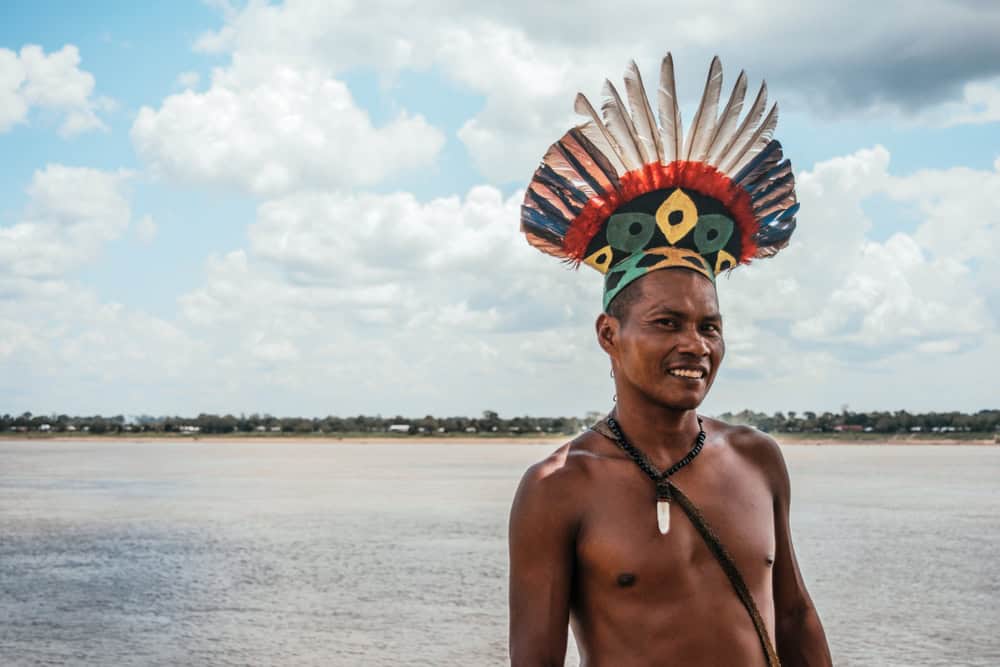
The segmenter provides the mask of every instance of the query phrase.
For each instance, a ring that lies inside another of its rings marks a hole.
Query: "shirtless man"
[[[530,244],[569,263],[584,263],[604,274],[604,308],[596,323],[597,340],[610,359],[618,401],[611,416],[524,473],[510,516],[510,654],[513,667],[563,666],[569,623],[586,667],[733,666],[829,666],[831,660],[822,627],[799,572],[789,532],[790,482],[779,447],[771,438],[750,428],[732,426],[697,414],[724,357],[723,331],[715,285],[717,275],[751,260],[772,256],[785,246],[795,228],[798,206],[791,168],[773,134],[777,110],[764,114],[764,85],[742,124],[738,120],[747,86],[742,73],[721,115],[718,111],[722,66],[715,57],[687,143],[683,139],[670,53],[662,61],[657,114],[652,112],[635,62],[626,69],[624,98],[606,81],[600,117],[586,98],[578,95],[575,108],[591,119],[569,131],[547,150],[527,189],[520,226]]]
[[[609,438],[589,430],[528,470],[516,494],[510,521],[510,653],[513,667],[563,666],[568,622],[572,623],[583,665],[616,667],[678,665],[745,666],[766,664],[753,624],[722,569],[676,503],[671,503],[671,531],[664,536],[657,530],[649,477]],[[691,449],[699,430],[696,413],[716,375],[725,351],[715,285],[692,270],[659,270],[633,282],[596,324],[598,342],[610,357],[617,394],[616,418],[626,436],[663,471]],[[780,450],[770,436],[703,417],[707,437],[701,455],[671,478],[703,513],[735,559],[785,666],[832,664],[822,627],[799,572],[789,532],[789,480]],[[704,376],[696,379],[674,375],[673,369],[699,370]]]

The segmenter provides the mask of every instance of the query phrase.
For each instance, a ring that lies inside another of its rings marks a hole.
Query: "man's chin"
[[[657,396],[655,401],[664,407],[673,410],[693,410],[698,408],[704,400],[707,392],[687,392],[683,394],[672,393],[668,395]]]
[[[675,410],[693,410],[697,409],[701,405],[703,401],[703,397],[695,401],[680,401],[670,404],[670,407]]]

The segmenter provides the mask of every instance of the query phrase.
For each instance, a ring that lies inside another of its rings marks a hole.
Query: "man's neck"
[[[661,463],[677,460],[683,456],[692,448],[699,431],[699,427],[696,410],[675,409],[652,405],[638,401],[627,401],[620,398],[612,414],[621,426],[624,433],[631,443],[639,448],[656,462]]]

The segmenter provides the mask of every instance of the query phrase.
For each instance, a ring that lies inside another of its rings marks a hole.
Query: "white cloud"
[[[101,244],[123,233],[131,213],[121,191],[124,175],[54,165],[36,174],[24,212],[12,227],[0,228],[4,314],[0,319],[0,364],[8,373],[37,379],[30,386],[5,390],[8,396],[43,396],[42,381],[91,396],[106,383],[142,383],[144,397],[181,412],[259,410],[296,414],[371,412],[474,413],[487,407],[508,413],[583,413],[611,400],[606,359],[594,340],[592,322],[600,303],[600,276],[585,267],[576,274],[527,246],[517,228],[519,194],[504,198],[497,189],[480,185],[464,195],[422,202],[409,194],[352,194],[301,192],[261,203],[246,248],[210,258],[202,285],[179,298],[180,316],[174,323],[106,303],[65,279],[69,269],[97,257]],[[1000,338],[994,333],[1000,308],[992,257],[1000,211],[996,171],[938,170],[897,177],[889,171],[889,152],[879,147],[824,162],[799,175],[803,212],[792,245],[774,258],[740,269],[719,284],[730,350],[706,410],[835,408],[845,401],[858,408],[978,409],[987,399],[978,383],[949,383],[948,378],[976,377],[979,370],[1000,363]],[[875,241],[862,202],[877,194],[914,206],[923,222],[913,231]],[[138,379],[127,367],[128,362],[163,365],[153,381]],[[920,373],[933,371],[943,379],[946,397],[924,391]],[[202,383],[213,390],[185,395],[180,386]]]
[[[962,125],[977,125],[1000,122],[1000,77],[967,82],[962,87],[961,98],[928,110],[917,117],[924,124],[946,127]]]
[[[210,391],[202,391],[214,384],[196,374],[207,367],[206,348],[173,323],[111,303],[104,302],[91,290],[58,279],[36,284],[32,293],[12,300],[0,289],[0,363],[0,394],[11,410],[66,410],[76,414],[133,414],[184,411]]]
[[[246,308],[310,307],[310,318],[293,318],[295,331],[316,326],[314,318],[328,312],[352,325],[389,325],[403,329],[447,328],[461,323],[474,329],[536,330],[545,323],[573,321],[582,313],[572,305],[581,286],[556,262],[537,264],[534,251],[525,244],[516,227],[520,196],[504,199],[495,188],[483,186],[472,189],[465,198],[451,197],[420,203],[411,194],[363,195],[304,193],[261,204],[257,222],[250,229],[250,253],[234,253],[210,263],[212,278],[206,288],[184,298],[185,311],[194,322],[215,322],[227,308],[250,298]],[[246,285],[260,283],[260,293],[245,291]]]
[[[73,270],[98,260],[105,245],[124,234],[132,217],[125,189],[130,174],[52,164],[35,173],[27,192],[27,203],[13,224],[0,227],[0,394],[8,405],[37,410],[41,407],[60,407],[84,413],[102,413],[153,411],[177,406],[189,397],[192,373],[208,366],[204,357],[205,346],[190,338],[178,325],[113,303],[103,302],[94,291],[73,281]],[[147,216],[139,227],[153,223]]]
[[[986,108],[973,118],[956,115],[956,122],[984,122],[993,116],[994,93],[984,93],[981,82],[1000,75],[1000,8],[933,0],[911,7],[905,14],[858,0],[845,3],[808,1],[773,12],[759,3],[697,2],[664,4],[645,0],[620,6],[618,15],[632,20],[608,20],[606,4],[594,0],[574,3],[572,11],[535,2],[481,3],[445,2],[398,7],[303,0],[283,4],[251,3],[241,10],[225,6],[223,27],[198,39],[197,49],[215,53],[231,52],[242,68],[265,70],[277,63],[301,69],[317,68],[336,72],[373,68],[388,81],[408,70],[437,69],[461,87],[484,95],[483,109],[466,121],[458,134],[485,177],[494,182],[523,178],[540,158],[540,150],[567,128],[574,92],[597,93],[602,75],[616,79],[630,57],[636,58],[652,84],[664,50],[672,49],[678,65],[682,99],[695,99],[710,57],[718,51],[729,68],[746,67],[752,79],[765,75],[785,108],[807,108],[824,116],[866,112],[921,118],[923,111],[954,102]],[[641,21],[644,29],[637,34],[634,21]]]
[[[186,71],[180,73],[177,77],[177,84],[181,87],[187,89],[196,88],[200,81],[200,74],[195,71]]]
[[[972,185],[997,176],[964,169],[964,177],[951,171],[924,172],[908,177],[894,177],[888,172],[889,153],[880,146],[817,164],[811,172],[799,174],[798,190],[803,209],[791,246],[772,260],[758,262],[732,278],[732,308],[742,321],[785,321],[785,334],[806,345],[827,344],[867,356],[883,356],[930,342],[959,338],[969,343],[994,326],[998,313],[991,313],[981,273],[964,263],[962,222],[951,223],[944,227],[929,219],[913,234],[896,233],[881,243],[867,237],[872,225],[862,207],[863,200],[878,193],[913,202],[935,201],[946,206],[976,206],[983,218],[966,224],[979,227],[978,243],[996,243],[1000,232],[988,229],[991,207],[994,220],[1000,215],[995,199],[974,195],[975,204],[962,204]],[[932,239],[927,229],[939,230],[947,239]]]
[[[906,178],[890,180],[887,194],[901,204],[916,207],[923,221],[916,231],[916,239],[932,253],[938,256],[955,258],[962,261],[974,259],[995,265],[994,259],[1000,252],[1000,217],[996,205],[1000,197],[1000,158],[994,164],[994,171],[985,171],[959,167],[943,170],[921,170]]]
[[[831,294],[822,310],[795,323],[792,328],[793,335],[801,340],[855,342],[867,345],[894,346],[904,344],[908,339],[923,340],[930,336],[961,336],[971,338],[994,325],[969,269],[953,258],[930,260],[915,240],[906,234],[895,234],[884,243],[866,242],[862,247],[856,264]],[[970,298],[956,299],[957,294]]]
[[[22,121],[27,115],[28,109],[28,104],[21,91],[25,76],[23,64],[19,60],[18,55],[8,49],[0,49],[0,132],[7,130],[15,124]]]
[[[104,244],[120,236],[128,226],[131,214],[129,203],[122,190],[128,172],[112,172],[54,164],[36,172],[28,189],[29,200],[18,220],[13,225],[0,227],[0,289],[21,291],[33,281],[55,279],[96,258]]]
[[[61,50],[46,54],[40,46],[26,45],[17,53],[0,47],[0,132],[7,131],[16,124],[26,121],[31,107],[61,113],[63,118],[59,131],[63,136],[71,136],[90,130],[107,129],[98,116],[98,112],[112,109],[115,103],[107,98],[94,96],[95,79],[89,72],[79,69],[81,59],[76,45],[66,45]]]
[[[127,175],[53,165],[36,174],[24,212],[0,232],[0,395],[68,405],[79,395],[95,411],[126,409],[110,386],[142,387],[124,402],[154,411],[251,410],[310,414],[360,412],[584,412],[611,400],[606,360],[593,339],[591,323],[600,305],[600,276],[586,268],[577,275],[526,246],[517,228],[519,198],[485,185],[458,196],[422,201],[413,195],[360,193],[399,172],[432,167],[445,139],[412,105],[386,122],[370,119],[343,82],[373,71],[386,87],[411,71],[431,71],[484,102],[455,132],[487,180],[525,179],[547,145],[574,121],[570,107],[576,90],[597,93],[602,75],[614,77],[635,56],[651,84],[664,49],[674,50],[684,100],[696,98],[711,52],[720,48],[730,82],[738,66],[767,79],[783,106],[834,114],[878,109],[940,124],[996,121],[996,11],[924,2],[902,16],[865,4],[871,22],[856,24],[857,4],[801,3],[776,15],[752,3],[698,2],[663,10],[662,3],[634,3],[627,9],[646,26],[640,37],[628,21],[607,21],[605,4],[578,2],[572,12],[542,3],[443,3],[406,7],[321,2],[251,3],[239,9],[218,0],[226,25],[197,39],[197,50],[231,55],[231,61],[203,83],[194,71],[179,74],[177,83],[186,89],[140,111],[131,130],[133,145],[152,170],[177,181],[238,189],[262,198],[246,247],[208,258],[203,284],[179,297],[176,322],[103,301],[71,279],[72,270],[98,258],[105,244],[123,234],[132,215],[122,189]],[[930,170],[902,177],[891,174],[888,150],[878,147],[823,162],[798,175],[803,211],[791,248],[719,282],[730,349],[708,409],[862,407],[949,408],[925,389],[926,377],[968,378],[1000,362],[1000,264],[992,260],[1000,249],[1000,170]],[[0,132],[29,119],[33,109],[59,115],[64,134],[99,127],[102,105],[74,46],[47,55],[37,47],[0,52]],[[922,222],[914,231],[876,239],[863,202],[880,196],[914,210]],[[955,407],[978,407],[986,398],[975,382],[945,384]],[[135,224],[136,239],[150,243],[158,227],[149,215]],[[897,26],[886,40],[885,19]]]
[[[158,110],[142,107],[130,132],[137,151],[156,170],[175,179],[192,183],[231,186],[259,195],[274,195],[309,186],[334,188],[371,185],[396,172],[431,165],[444,142],[444,136],[421,117],[402,113],[382,127],[375,127],[365,111],[358,108],[345,84],[316,70],[273,65],[264,70],[243,67],[215,70],[210,89],[203,93],[188,91],[167,97]]]
[[[557,262],[546,260],[525,244],[516,226],[519,196],[504,199],[493,187],[478,187],[462,198],[444,198],[422,203],[408,194],[368,195],[301,194],[262,204],[251,232],[249,249],[211,258],[205,284],[180,300],[187,325],[216,349],[215,367],[242,381],[231,388],[231,401],[246,400],[247,375],[259,378],[255,391],[274,382],[293,394],[300,410],[347,412],[409,409],[477,412],[490,405],[528,405],[553,393],[563,379],[536,366],[535,360],[566,360],[571,348],[583,351],[601,289],[597,273],[575,276]],[[510,385],[510,373],[523,373],[522,381]],[[597,350],[590,350],[590,362],[603,363]],[[585,393],[580,394],[577,407],[585,409]]]
[[[301,193],[261,204],[248,249],[211,260],[205,285],[180,299],[185,319],[216,350],[218,367],[235,378],[247,373],[315,405],[299,412],[474,412],[489,407],[506,412],[576,412],[599,407],[611,397],[606,360],[595,342],[591,324],[599,309],[600,276],[585,267],[576,275],[527,246],[517,229],[518,194],[505,199],[492,187],[477,187],[464,196],[421,202],[409,194],[355,195]],[[949,389],[947,398],[923,392],[916,368],[944,368],[954,361],[952,378],[975,373],[978,365],[1000,363],[996,323],[983,279],[988,269],[926,245],[923,229],[875,241],[861,202],[874,195],[907,198],[915,188],[942,207],[968,196],[958,175],[946,170],[899,177],[890,174],[888,151],[878,147],[818,164],[800,175],[803,212],[792,245],[776,257],[741,269],[719,283],[729,354],[707,410],[835,408],[847,401],[856,407],[969,408],[985,400],[975,385]],[[249,399],[243,383],[232,387],[232,406]],[[996,218],[1000,198],[978,197]],[[997,175],[975,171],[979,187]],[[898,378],[910,378],[909,386],[897,386]]]

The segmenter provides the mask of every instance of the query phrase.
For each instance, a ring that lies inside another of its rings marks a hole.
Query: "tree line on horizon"
[[[418,434],[477,433],[510,435],[527,434],[573,434],[601,418],[601,412],[590,412],[584,417],[525,417],[502,418],[497,412],[488,410],[478,417],[437,417],[430,415],[416,418],[397,415],[390,417],[361,415],[345,417],[329,416],[320,418],[276,417],[268,414],[234,415],[200,414],[196,417],[162,416],[103,416],[35,415],[29,412],[18,415],[5,414],[0,417],[0,432],[38,432],[107,434],[122,433],[196,433],[215,434],[238,433],[341,434],[378,433]],[[1000,410],[982,410],[974,413],[952,412],[911,413],[904,410],[895,411],[855,412],[845,409],[840,412],[778,412],[771,414],[746,410],[736,413],[726,412],[717,416],[727,423],[749,425],[766,432],[793,433],[856,431],[887,434],[917,432],[964,432],[991,433],[1000,431]]]

